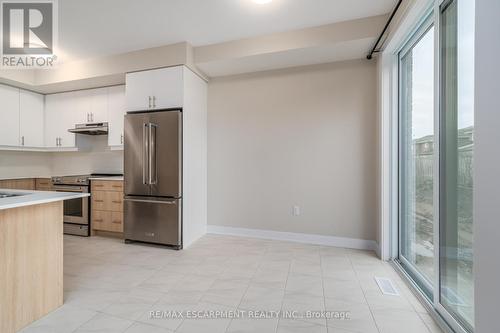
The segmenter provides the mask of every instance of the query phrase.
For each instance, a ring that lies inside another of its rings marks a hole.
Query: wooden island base
[[[16,332],[59,307],[63,304],[63,201],[50,203],[0,210],[0,333],[11,333]]]

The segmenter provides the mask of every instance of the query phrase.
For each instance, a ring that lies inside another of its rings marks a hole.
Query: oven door
[[[85,225],[89,224],[89,197],[85,197],[81,198],[66,200],[64,202],[64,223],[71,223]],[[80,186],[57,185],[52,188],[58,192],[69,192],[88,193],[88,187]]]

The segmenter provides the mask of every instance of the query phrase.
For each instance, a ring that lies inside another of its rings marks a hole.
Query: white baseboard
[[[377,251],[378,247],[376,241],[340,237],[298,233],[275,231],[259,229],[254,229],[231,227],[224,226],[208,225],[207,228],[207,232],[211,234],[217,234],[267,239],[286,241],[318,245],[355,249]]]
[[[379,245],[379,243],[374,241],[375,250],[374,248],[374,250],[376,254],[380,259],[381,257],[381,249]]]

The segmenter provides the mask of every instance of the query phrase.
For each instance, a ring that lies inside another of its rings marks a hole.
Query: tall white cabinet
[[[126,111],[155,111],[173,108],[182,108],[183,136],[183,206],[182,210],[183,228],[183,247],[187,247],[200,237],[206,233],[207,221],[207,82],[201,78],[185,66],[179,66],[140,72],[128,73],[126,77]]]

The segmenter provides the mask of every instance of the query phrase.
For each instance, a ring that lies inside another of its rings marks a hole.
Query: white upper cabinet
[[[126,75],[126,111],[136,111],[147,110],[152,107],[152,96],[153,92],[151,81],[152,74],[148,71],[144,72],[140,72],[130,73]]]
[[[81,119],[81,110],[79,107],[79,96],[77,92],[71,92],[67,93],[53,94],[45,96],[45,143],[46,147],[61,148],[68,148],[75,147],[75,134],[68,132],[68,129],[73,128],[77,122]]]
[[[89,108],[90,118],[90,122],[97,123],[104,122],[108,122],[108,88],[99,88],[97,89],[92,89],[85,92],[87,92]]]
[[[91,118],[91,114],[90,95],[88,90],[78,90],[70,92],[58,94],[57,95],[63,96],[67,96],[67,100],[71,101],[71,109],[68,109],[67,112],[71,112],[73,115],[73,126],[76,124],[81,124],[88,123],[92,122]]]
[[[19,108],[20,112],[19,118],[20,140],[20,146],[29,147],[44,147],[44,97],[43,95],[23,90],[20,90],[19,102],[20,104]]]
[[[67,94],[72,102],[71,110],[67,110],[72,113],[74,124],[94,123],[107,121],[107,88],[99,88],[95,89],[91,89],[74,91],[60,94],[59,95]]]
[[[181,107],[183,106],[184,91],[183,90],[183,73],[184,67],[182,66],[168,68],[155,70],[153,72],[153,109],[163,109]]]
[[[125,86],[115,86],[107,88],[108,94],[108,105],[107,109],[109,126],[108,143],[109,146],[122,146],[124,138],[124,117],[126,112],[125,101]]]
[[[108,144],[114,147],[123,147],[124,116],[126,112],[125,91],[124,85],[94,89],[90,89],[44,95],[0,84],[0,123],[3,127],[0,133],[0,145],[10,149],[14,147],[43,149],[45,147],[51,151],[61,149],[76,148],[76,135],[67,131],[79,124],[108,122],[109,129]]]
[[[0,85],[0,123],[2,127],[0,134],[0,145],[11,146],[17,146],[20,144],[19,127],[19,89],[8,86]]]
[[[156,110],[180,107],[183,107],[183,66],[176,66],[167,68],[145,71],[130,73],[126,74],[126,111],[139,111]]]

